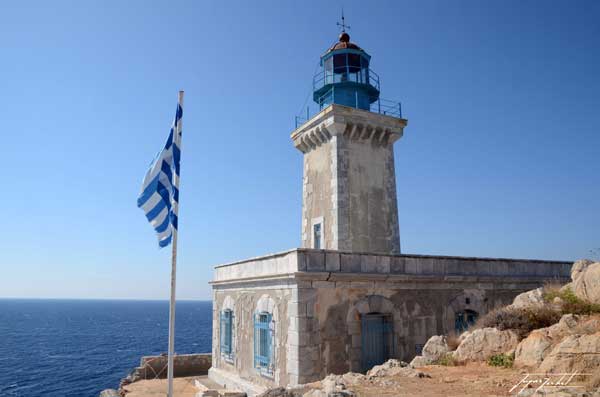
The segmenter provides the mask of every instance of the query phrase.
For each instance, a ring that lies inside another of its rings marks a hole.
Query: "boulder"
[[[514,365],[517,367],[537,367],[543,360],[546,355],[551,349],[552,341],[543,330],[534,330],[529,336],[520,342],[515,351],[515,356]]]
[[[600,372],[600,332],[592,334],[579,335],[577,334],[568,336],[555,346],[552,350],[544,359],[538,370],[543,373],[570,373],[574,372],[594,374]]]
[[[527,291],[516,296],[513,302],[510,306],[516,309],[529,308],[533,308],[541,306],[545,304],[543,297],[542,288],[538,288],[533,290]]]
[[[600,304],[600,262],[596,262],[588,265],[584,269],[577,273],[576,277],[571,284],[571,288],[575,295],[580,298],[596,304]]]
[[[380,365],[374,367],[367,372],[367,379],[372,379],[377,378],[394,376],[411,377],[417,377],[419,378],[430,377],[429,375],[422,372],[416,370],[411,366],[405,362],[394,359],[391,359],[386,362]]]
[[[408,364],[402,361],[395,359],[390,359],[381,365],[377,365],[371,368],[366,374],[368,378],[376,377],[381,376],[385,376],[394,368],[400,368],[408,366]]]
[[[416,357],[411,361],[410,365],[413,367],[419,367],[431,364],[438,360],[447,353],[449,352],[449,349],[446,336],[435,335],[430,338],[426,343],[422,350],[422,355]]]
[[[575,281],[587,268],[588,267],[594,263],[594,262],[588,259],[577,260],[572,266],[571,271],[571,277],[572,281]]]
[[[410,366],[414,368],[417,368],[433,364],[436,360],[432,360],[426,357],[422,356],[415,356],[411,362],[410,361]]]
[[[285,388],[281,387],[277,387],[268,390],[260,394],[258,397],[292,397],[292,394],[287,392],[289,391]]]
[[[549,327],[539,329],[532,331],[530,335],[519,343],[515,352],[515,359],[514,363],[516,367],[536,367],[540,365],[553,350],[557,346],[569,337],[574,336],[578,337],[585,335],[600,334],[600,316],[596,315],[590,316],[583,316],[570,314],[562,315],[561,321]],[[600,350],[597,354],[600,355]]]
[[[467,333],[456,350],[453,354],[453,358],[459,362],[472,361],[484,361],[493,355],[507,352],[516,348],[519,342],[519,337],[513,330],[505,330],[501,331],[495,328],[482,328]]]
[[[354,393],[347,389],[347,386],[355,384],[365,378],[363,374],[348,373],[343,375],[329,375],[321,381],[321,389],[320,394],[316,391],[312,391],[308,394],[312,397],[327,396],[343,397],[347,396],[348,397],[355,396]]]

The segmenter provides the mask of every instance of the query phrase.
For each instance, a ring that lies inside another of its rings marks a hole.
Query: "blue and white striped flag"
[[[182,97],[181,94],[177,109],[175,119],[165,146],[152,163],[143,181],[142,189],[136,205],[143,210],[148,220],[157,233],[160,247],[168,246],[172,241],[173,233],[177,231],[178,223],[179,178],[180,164],[180,148],[182,129]]]

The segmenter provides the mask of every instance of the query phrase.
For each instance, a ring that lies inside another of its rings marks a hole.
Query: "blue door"
[[[470,310],[463,310],[465,311],[455,313],[455,331],[456,335],[459,335],[465,331],[476,323],[478,317],[478,313],[474,311]]]
[[[362,330],[361,334],[362,366],[363,371],[367,371],[374,366],[384,363],[389,358],[390,350],[390,342],[392,334],[391,329],[391,324],[389,320],[389,316],[377,313],[362,315],[361,320]]]

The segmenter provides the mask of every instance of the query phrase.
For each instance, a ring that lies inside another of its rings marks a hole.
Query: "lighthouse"
[[[326,249],[356,252],[369,252],[385,254],[400,254],[400,241],[394,157],[394,142],[401,138],[408,121],[401,116],[401,108],[398,102],[385,101],[380,98],[380,78],[370,67],[372,57],[355,43],[351,42],[349,34],[343,30],[338,41],[321,56],[319,72],[313,77],[313,100],[318,106],[319,112],[296,128],[291,135],[295,147],[303,153],[303,194],[301,243],[303,248]]]
[[[464,332],[480,316],[499,306],[511,303],[518,294],[539,287],[549,280],[562,283],[570,280],[570,262],[429,255],[400,253],[400,242],[393,144],[402,137],[408,121],[402,117],[400,103],[382,100],[380,78],[371,68],[372,60],[368,53],[351,41],[347,32],[343,31],[337,41],[321,55],[319,72],[313,77],[313,96],[318,112],[298,122],[290,138],[303,157],[303,193],[301,247],[215,266],[213,282],[213,322],[210,379],[226,388],[244,391],[250,397],[257,396],[273,387],[294,387],[317,381],[331,374],[366,371],[391,359],[409,361],[421,353],[430,336]]]

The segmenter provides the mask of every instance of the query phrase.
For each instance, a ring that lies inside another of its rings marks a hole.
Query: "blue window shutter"
[[[231,310],[225,310],[220,312],[220,345],[221,353],[231,357],[232,349],[232,320],[233,314]]]
[[[272,314],[268,313],[256,313],[254,320],[254,359],[255,367],[265,370],[270,370],[272,346],[273,340],[273,331],[271,330]]]
[[[225,322],[224,313],[222,310],[220,313],[220,349],[222,353],[224,353],[225,347]]]
[[[257,346],[258,338],[258,316],[259,315],[255,314],[254,319],[254,365],[256,369],[259,365],[258,364],[258,350]]]
[[[266,359],[266,363],[267,367],[269,367],[271,363],[271,356],[273,340],[273,331],[271,328],[272,318],[272,314],[268,314],[267,318],[266,331],[267,340]]]

